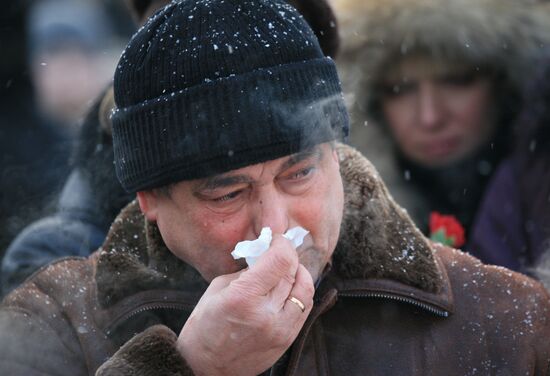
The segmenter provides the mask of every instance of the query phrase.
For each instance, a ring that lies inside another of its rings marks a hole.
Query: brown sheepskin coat
[[[550,355],[549,296],[537,282],[502,268],[484,265],[462,252],[429,243],[412,224],[406,213],[394,203],[372,165],[353,149],[340,145],[341,169],[345,186],[346,204],[340,239],[334,256],[332,269],[317,288],[314,308],[284,361],[277,363],[270,373],[276,375],[544,375],[549,373]],[[134,201],[116,219],[102,248],[88,259],[76,258],[63,259],[43,268],[7,297],[0,308],[0,375],[188,375],[193,374],[175,348],[177,334],[207,286],[195,270],[174,257],[165,246],[155,225],[147,222]]]

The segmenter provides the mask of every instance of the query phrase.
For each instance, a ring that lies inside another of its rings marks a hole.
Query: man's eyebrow
[[[206,179],[197,186],[194,191],[199,192],[205,190],[213,190],[237,184],[249,183],[253,180],[249,176],[243,175],[218,175]]]
[[[279,173],[303,161],[314,157],[317,161],[321,160],[323,154],[321,148],[317,146],[315,146],[305,150],[292,155],[282,164],[279,170]]]
[[[252,178],[246,175],[218,175],[206,179],[198,184],[194,190],[195,193],[200,193],[200,191],[213,190],[243,183],[247,184],[253,182]],[[309,158],[315,158],[319,161],[322,157],[322,149],[316,146],[292,155],[283,163],[279,169],[279,173]]]

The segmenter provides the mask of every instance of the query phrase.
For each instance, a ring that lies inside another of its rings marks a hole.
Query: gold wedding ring
[[[290,296],[290,297],[286,299],[288,300],[295,304],[300,308],[302,312],[305,312],[305,306],[300,300],[293,296]]]

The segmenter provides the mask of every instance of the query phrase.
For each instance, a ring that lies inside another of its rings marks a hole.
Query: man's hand
[[[279,235],[275,235],[269,249],[251,269],[228,275],[221,276],[214,279],[187,321],[178,338],[178,349],[196,375],[257,375],[269,368],[289,348],[301,329],[313,305],[314,286],[311,276],[304,266],[299,263],[297,253],[288,240]],[[291,297],[295,297],[305,305],[304,313],[297,303],[287,300]]]

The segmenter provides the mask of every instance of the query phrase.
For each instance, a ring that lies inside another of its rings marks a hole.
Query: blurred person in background
[[[513,154],[500,165],[488,187],[473,227],[472,233],[468,248],[475,252],[483,262],[502,265],[508,268],[528,274],[539,279],[549,288],[550,284],[550,107],[550,55],[547,49],[545,57],[538,63],[534,80],[527,86],[525,104],[514,130],[516,142]]]
[[[72,170],[58,199],[56,211],[26,227],[10,245],[2,262],[1,277],[3,294],[7,293],[16,287],[37,269],[55,259],[66,256],[86,256],[101,246],[112,222],[118,213],[135,195],[126,193],[115,176],[113,161],[113,153],[110,114],[114,106],[112,88],[110,84],[98,97],[88,112],[79,133],[77,145],[72,163]],[[289,1],[309,22],[319,40],[323,52],[328,56],[335,56],[338,51],[339,41],[336,20],[331,8],[326,1],[310,0],[294,0]],[[143,23],[149,16],[170,2],[169,0],[128,0],[127,4],[133,18],[138,25]]]
[[[29,16],[29,29],[30,41],[29,46],[31,71],[39,108],[43,115],[59,126],[63,126],[74,135],[79,120],[83,117],[91,102],[104,88],[110,80],[122,44],[116,45],[114,39],[114,31],[111,25],[112,21],[98,2],[81,0],[50,0],[34,3]]]
[[[0,258],[9,243],[24,225],[46,213],[46,205],[61,187],[62,183],[68,172],[68,161],[71,139],[65,130],[45,118],[38,109],[31,76],[29,72],[28,29],[27,18],[31,2],[11,2],[2,13],[2,29],[0,36],[3,55],[0,64],[0,226]]]
[[[17,28],[22,37],[15,39],[13,49],[21,55],[15,62],[23,67],[21,73],[6,73],[5,89],[2,93],[0,125],[0,183],[2,193],[0,197],[0,256],[4,255],[7,246],[24,226],[55,210],[55,200],[70,172],[70,157],[77,133],[77,125],[94,98],[110,79],[123,43],[118,35],[122,32],[122,28],[116,28],[117,35],[110,26],[112,14],[104,12],[102,3],[91,1],[41,1],[21,4]],[[6,58],[13,58],[12,54],[7,54]],[[3,30],[2,37],[7,36]]]
[[[116,60],[111,65],[108,60],[121,53],[114,51],[117,42],[125,32],[124,28],[113,35],[102,8],[97,7],[103,3],[89,1],[83,4],[64,1],[55,1],[47,3],[39,3],[33,13],[35,39],[34,44],[42,47],[35,52],[35,72],[42,97],[42,109],[66,128],[69,133],[78,132],[70,164],[71,170],[56,201],[55,210],[25,227],[10,244],[2,261],[1,278],[3,294],[9,292],[40,267],[57,258],[68,256],[87,256],[101,245],[114,217],[134,196],[125,192],[116,178],[114,169],[110,118],[110,113],[114,105],[110,81]],[[169,0],[127,2],[133,17],[138,22],[169,2]],[[89,17],[81,13],[91,11],[86,27],[78,26],[82,17]],[[75,127],[82,110],[87,111],[80,127]],[[97,96],[91,106],[87,103],[91,94]],[[132,20],[126,7],[125,19]],[[65,76],[64,69],[73,69]],[[49,62],[44,66],[40,62],[45,60]],[[95,64],[87,58],[96,60]],[[80,82],[85,88],[79,88]]]
[[[48,215],[31,223],[20,232],[9,246],[2,261],[2,268],[0,274],[3,293],[9,292],[40,267],[57,258],[68,256],[87,256],[101,245],[114,217],[134,197],[125,192],[116,179],[113,164],[112,142],[108,120],[112,96],[107,93],[104,98],[100,97],[90,109],[80,129],[76,148],[72,158],[70,173],[57,200],[55,211]]]
[[[397,201],[405,207],[421,229],[428,234],[428,223],[433,213],[451,214],[468,233],[484,190],[496,166],[508,152],[511,125],[522,105],[521,86],[530,72],[529,66],[544,44],[549,40],[549,20],[536,12],[534,6],[499,0],[421,0],[407,1],[339,0],[334,2],[337,16],[341,17],[342,53],[338,62],[353,119],[350,141],[376,165]],[[458,241],[449,245],[462,246]]]

